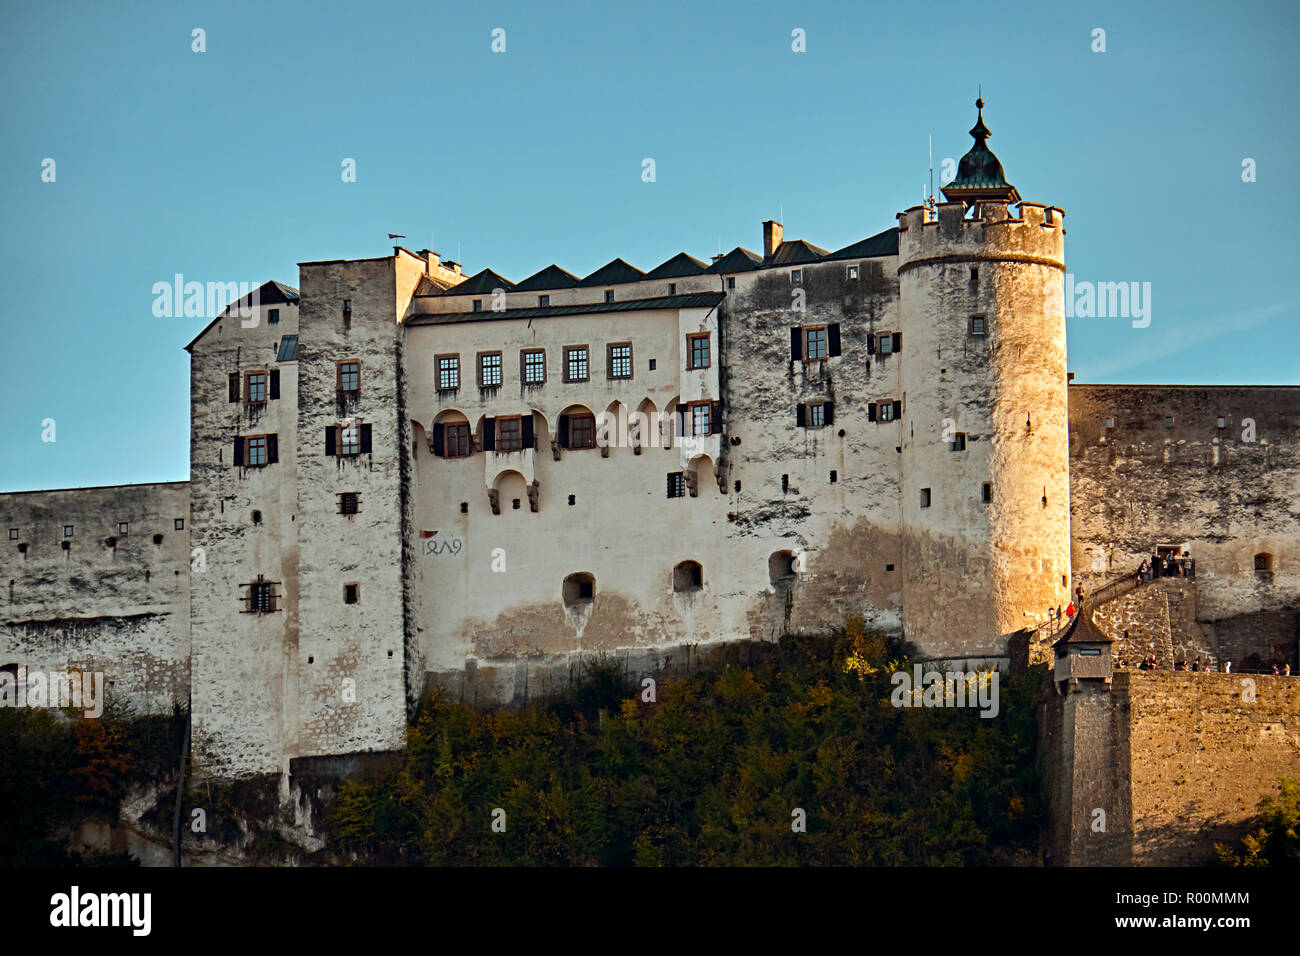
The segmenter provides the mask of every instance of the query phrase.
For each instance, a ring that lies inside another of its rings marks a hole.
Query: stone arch
[[[1274,570],[1274,555],[1268,552],[1261,552],[1254,554],[1254,569],[1256,573],[1263,575],[1271,575]]]
[[[596,428],[595,415],[587,405],[573,404],[566,407],[561,413],[557,421],[557,439],[560,447],[576,449],[596,448]]]
[[[675,396],[665,404],[661,420],[660,437],[659,443],[666,449],[671,449],[677,444],[678,432],[678,407],[680,403],[680,396]]]
[[[686,472],[686,482],[690,496],[697,496],[700,490],[712,484],[716,486],[717,482],[717,476],[711,456],[701,454],[694,457],[689,461]]]
[[[786,549],[773,552],[768,561],[769,581],[774,588],[783,589],[792,588],[797,579],[798,571],[798,556],[794,551]]]
[[[566,576],[563,581],[562,592],[562,600],[565,605],[570,607],[593,602],[595,593],[595,576],[589,572],[576,572]]]
[[[602,414],[605,418],[597,418],[597,443],[601,450],[602,457],[608,457],[613,448],[628,446],[628,413],[626,405],[617,399],[610,403]]]
[[[516,469],[505,469],[495,477],[490,494],[495,500],[493,511],[498,514],[515,511],[530,510],[529,488],[524,475]]]
[[[441,411],[436,415],[427,432],[427,446],[436,457],[468,457],[475,449],[473,438],[474,429],[466,415],[459,410],[449,408]],[[468,442],[464,438],[464,433],[467,426],[470,436]],[[448,442],[449,429],[454,430]],[[449,449],[455,453],[448,454]]]
[[[630,419],[628,441],[635,454],[639,455],[644,447],[659,447],[662,443],[659,434],[658,410],[655,403],[647,396],[638,404],[635,416],[642,417]]]

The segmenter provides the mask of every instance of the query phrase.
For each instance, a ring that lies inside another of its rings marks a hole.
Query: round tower
[[[927,657],[959,658],[1004,655],[1009,637],[1070,599],[1070,532],[1066,339],[1063,309],[1063,213],[1059,208],[1021,201],[987,146],[981,99],[974,143],[935,213],[916,206],[899,215],[899,266],[902,345],[900,357],[904,636]]]

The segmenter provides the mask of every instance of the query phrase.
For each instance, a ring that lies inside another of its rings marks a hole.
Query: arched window
[[[1264,574],[1271,574],[1274,569],[1274,558],[1272,554],[1262,552],[1254,555],[1254,568],[1257,573]]]
[[[581,572],[568,575],[564,580],[562,594],[564,603],[567,607],[592,602],[594,598],[595,579],[591,573]]]
[[[769,580],[774,587],[791,587],[796,579],[796,556],[792,551],[782,550],[772,554],[769,559]]]
[[[702,565],[695,561],[688,560],[678,563],[673,569],[673,588],[675,592],[687,592],[701,590],[703,585]]]

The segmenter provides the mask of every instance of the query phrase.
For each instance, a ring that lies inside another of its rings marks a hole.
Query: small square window
[[[268,309],[268,324],[273,325],[278,324],[280,320],[280,309]]]
[[[727,277],[726,284],[727,290],[735,290],[735,277]]]
[[[649,359],[648,367],[650,371],[655,371],[657,367],[657,359]]]
[[[886,564],[885,568],[886,572],[892,572],[895,568],[895,564]]]
[[[800,284],[802,281],[802,269],[793,269],[790,274],[792,283],[795,284]]]
[[[359,507],[359,496],[357,492],[348,492],[339,494],[339,505],[340,513],[346,515],[354,515],[358,513]]]
[[[61,548],[65,551],[70,551],[70,542],[66,540],[61,542]]]
[[[924,488],[920,490],[920,507],[925,508],[929,508],[931,505],[931,488]]]
[[[464,514],[468,514],[468,502],[460,502],[460,513]]]
[[[848,266],[848,280],[855,281],[859,279],[859,269],[858,265]]]
[[[539,385],[544,383],[546,378],[546,370],[545,351],[540,349],[525,350],[521,353],[522,361],[522,375],[523,383],[527,385]]]
[[[685,478],[683,472],[676,472],[668,473],[667,478],[667,498],[679,498],[685,496]]]
[[[472,312],[482,312],[482,299],[476,299],[472,301]]]
[[[354,583],[344,584],[344,603],[352,605],[359,603],[359,585]]]
[[[611,303],[615,301],[614,296],[614,290],[605,290],[604,295],[604,301],[607,303]]]
[[[176,518],[174,521],[174,530],[184,530],[185,524],[183,518]]]
[[[1166,416],[1165,421],[1165,427],[1170,428],[1174,427],[1174,418],[1171,416]]]
[[[538,296],[538,307],[549,307],[550,303],[550,296],[547,294],[543,294]]]
[[[677,289],[677,283],[669,283],[668,295],[676,295]]]
[[[9,531],[9,540],[17,540],[19,536],[19,529],[15,528],[11,528]]]
[[[830,483],[837,483],[838,477],[837,470],[831,470],[829,478]]]
[[[991,502],[992,498],[991,483],[986,482],[981,485],[981,498],[982,502],[987,503]]]
[[[568,494],[567,501],[569,506],[576,506],[576,495],[572,494]]]
[[[950,447],[952,451],[957,452],[966,450],[966,434],[958,432],[954,435]]]
[[[65,537],[69,537],[73,536],[74,530],[74,526],[70,525],[65,525],[63,531]]]
[[[1112,429],[1114,426],[1114,418],[1105,418],[1105,429]]]
[[[985,316],[980,315],[970,316],[969,325],[969,333],[972,335],[986,335],[986,321]]]
[[[129,522],[118,522],[118,535],[128,535]]]
[[[1217,418],[1217,422],[1216,424],[1218,429],[1224,429],[1226,426],[1226,421],[1224,417],[1221,416]]]

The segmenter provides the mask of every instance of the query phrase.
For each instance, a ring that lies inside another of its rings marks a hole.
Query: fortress
[[[194,734],[219,774],[289,773],[292,760],[401,748],[410,709],[432,682],[479,704],[516,702],[546,692],[583,653],[608,652],[640,668],[691,645],[823,630],[855,617],[904,637],[922,658],[1001,665],[1055,639],[1048,611],[1129,577],[1157,545],[1191,552],[1196,577],[1151,583],[1086,609],[1120,658],[1296,665],[1300,578],[1300,387],[1073,385],[1067,376],[1064,211],[1021,199],[988,146],[982,111],[945,201],[900,212],[897,225],[834,252],[783,234],[780,222],[763,222],[762,253],[739,247],[706,263],[682,252],[645,273],[618,258],[582,279],[553,264],[517,283],[486,269],[470,277],[431,250],[300,264],[297,289],[271,281],[220,314],[192,341],[190,482],[0,494],[7,602],[0,606],[0,665],[104,670],[110,691],[151,712],[190,701]],[[1300,728],[1292,712],[1280,761],[1296,765]]]

